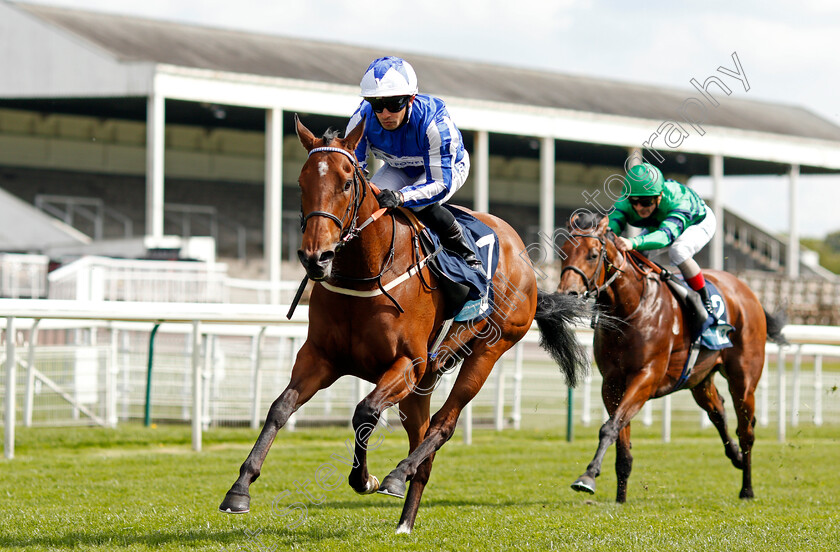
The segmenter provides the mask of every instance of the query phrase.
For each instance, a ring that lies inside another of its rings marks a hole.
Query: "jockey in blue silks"
[[[383,161],[384,165],[370,179],[382,191],[376,196],[381,207],[392,208],[403,206],[414,211],[423,223],[438,234],[444,247],[458,254],[471,267],[480,267],[481,263],[464,237],[462,228],[450,211],[442,207],[465,182],[470,168],[469,156],[464,147],[461,133],[451,120],[444,102],[438,98],[418,93],[418,83],[416,75],[410,64],[401,58],[389,56],[374,60],[367,69],[360,83],[363,100],[347,124],[347,134],[364,119],[366,123],[364,134],[355,152],[361,167],[366,170],[368,153]]]

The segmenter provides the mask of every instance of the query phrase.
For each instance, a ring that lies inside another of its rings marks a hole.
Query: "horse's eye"
[[[352,181],[350,180],[349,180],[345,182],[344,186],[344,190],[345,192],[349,191],[352,185]]]
[[[599,256],[599,251],[593,248],[594,249],[590,249],[587,258],[588,261],[592,261],[596,260]]]

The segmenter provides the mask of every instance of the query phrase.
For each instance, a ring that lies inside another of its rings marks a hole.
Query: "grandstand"
[[[202,273],[226,281],[207,296],[212,300],[247,300],[302,276],[294,255],[299,241],[297,175],[304,153],[293,134],[291,113],[300,113],[307,125],[317,131],[342,127],[358,101],[356,84],[363,68],[375,57],[394,52],[26,4],[0,1],[0,71],[20,77],[0,82],[0,184],[7,213],[0,221],[0,251],[38,256],[32,260],[51,269],[90,255],[132,259],[187,259],[212,266]],[[628,155],[662,128],[697,91],[670,89],[403,53],[419,71],[423,91],[444,97],[463,132],[474,163],[470,180],[452,202],[489,211],[511,222],[527,244],[538,243],[584,202],[584,193],[602,190],[612,174],[621,174]],[[744,93],[731,95],[712,83],[720,105],[705,112],[702,136],[696,135],[672,149],[656,144],[666,176],[689,182],[692,176],[713,176],[716,195],[708,199],[723,222],[715,241],[698,257],[701,264],[743,274],[770,305],[789,303],[795,321],[840,324],[839,283],[799,249],[794,200],[788,241],[721,207],[727,175],[789,174],[794,198],[800,174],[840,172],[840,128],[802,108],[743,99]],[[20,260],[2,261],[2,296],[54,296],[45,281],[47,269],[37,269],[39,284],[23,294],[7,277]],[[226,292],[237,287],[260,291],[246,294]],[[103,263],[85,265],[101,276]],[[159,278],[172,277],[166,268]]]

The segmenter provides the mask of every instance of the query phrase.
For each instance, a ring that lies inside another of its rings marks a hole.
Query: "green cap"
[[[656,167],[648,163],[642,163],[632,167],[627,173],[624,179],[625,188],[629,187],[630,191],[629,196],[658,196],[663,190],[664,179],[660,170]]]

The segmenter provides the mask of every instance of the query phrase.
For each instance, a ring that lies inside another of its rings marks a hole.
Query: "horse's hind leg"
[[[631,447],[630,437],[631,431],[631,425],[629,422],[619,433],[618,439],[616,443],[616,453],[615,468],[617,479],[616,502],[621,503],[626,503],[627,485],[632,468],[633,457],[630,451]]]
[[[427,462],[430,470],[434,453],[450,439],[453,434],[461,411],[475,396],[483,385],[496,362],[503,352],[513,345],[513,342],[499,340],[492,348],[474,352],[464,362],[449,395],[441,408],[433,417],[425,437],[421,444],[403,460],[397,466],[381,483],[380,493],[396,496],[404,495],[406,487],[405,482],[419,474],[422,465]],[[420,498],[418,493],[415,504],[407,505],[404,510],[399,528],[400,532],[410,532],[415,520]]]
[[[265,458],[278,432],[285,424],[291,414],[307,401],[319,390],[332,384],[338,378],[332,368],[319,358],[309,353],[307,345],[305,343],[296,359],[290,383],[270,407],[265,423],[255,444],[244,463],[240,466],[240,475],[227,494],[219,507],[220,511],[227,513],[247,513],[250,508],[249,485],[258,478]]]
[[[714,384],[714,376],[716,372],[712,371],[705,379],[691,390],[695,401],[707,414],[710,420],[717,430],[725,447],[725,454],[736,468],[743,469],[743,456],[738,446],[731,438],[728,431],[723,399]]]
[[[742,359],[735,363],[727,362],[727,369],[730,393],[732,397],[738,423],[737,430],[742,456],[742,487],[738,497],[744,499],[754,497],[751,479],[751,453],[755,438],[754,429],[756,421],[754,416],[755,406],[755,399],[754,392],[763,367],[763,354],[749,355],[742,354]]]
[[[376,492],[379,488],[379,480],[368,472],[367,463],[368,442],[378,423],[382,412],[398,403],[410,392],[409,384],[414,378],[414,365],[409,358],[401,358],[388,369],[378,381],[375,389],[357,405],[352,420],[355,438],[355,458],[348,480],[351,487],[359,494],[370,494]]]

